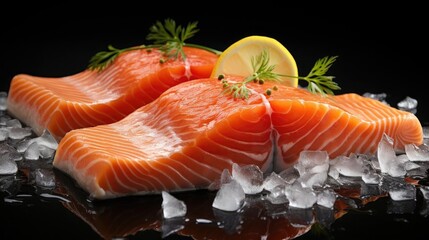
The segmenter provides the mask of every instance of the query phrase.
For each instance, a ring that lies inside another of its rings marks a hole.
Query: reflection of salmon
[[[248,100],[235,100],[228,96],[222,95],[222,85],[216,79],[199,79],[172,87],[153,102],[144,106],[118,122],[69,132],[60,143],[53,163],[55,167],[69,174],[94,198],[103,199],[136,194],[158,193],[162,190],[177,191],[205,188],[213,181],[219,177],[223,169],[230,169],[233,163],[258,165],[263,171],[270,170],[273,164],[276,170],[281,170],[295,162],[300,151],[305,149],[314,150],[326,150],[332,157],[353,152],[366,153],[374,153],[384,131],[394,139],[396,148],[401,149],[407,143],[421,143],[423,138],[422,128],[418,120],[413,114],[395,109],[372,99],[350,94],[327,98],[311,94],[302,89],[282,86],[270,97],[260,94],[267,87],[273,86],[268,83],[263,85],[249,84],[253,91]]]
[[[126,116],[137,108],[151,102],[167,89],[177,84],[191,79],[208,77],[217,59],[215,54],[203,50],[192,48],[184,48],[187,57],[185,61],[168,61],[162,64],[160,62],[161,55],[159,51],[136,50],[122,53],[108,68],[101,72],[87,70],[71,76],[56,78],[37,77],[23,74],[18,75],[13,78],[9,92],[8,109],[10,113],[33,128],[37,134],[41,134],[45,128],[59,141],[69,130],[114,122]]]
[[[193,239],[263,239],[292,239],[309,231],[312,223],[304,225],[292,224],[287,213],[274,216],[270,216],[269,207],[261,200],[254,204],[246,204],[247,207],[238,212],[224,212],[211,207],[216,193],[202,190],[193,192],[181,193],[174,196],[184,201],[188,208],[183,224],[183,229],[174,232],[175,236],[170,235],[169,238],[174,239],[183,236],[189,236]],[[56,193],[65,196],[71,202],[62,202],[63,206],[87,223],[97,233],[104,239],[125,238],[138,235],[146,230],[154,230],[162,232],[163,224],[169,225],[168,220],[163,219],[161,207],[162,200],[160,195],[154,196],[134,197],[104,201],[91,202],[86,199],[86,195],[79,191],[70,179],[58,171],[56,175],[57,184]],[[158,236],[154,233],[150,239],[161,239],[161,232]],[[287,210],[287,205],[278,205],[282,212]],[[298,210],[302,212],[307,210]]]

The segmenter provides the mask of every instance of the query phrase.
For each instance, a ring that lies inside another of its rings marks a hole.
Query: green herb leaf
[[[325,76],[325,75],[332,65],[336,60],[338,56],[333,56],[329,57],[327,56],[323,58],[318,60],[317,60],[310,72],[306,77],[298,77],[298,79],[307,81],[308,83],[307,89],[313,93],[319,93],[323,95],[330,94],[328,95],[333,95],[333,90],[339,90],[341,89],[336,82],[333,82],[334,76]]]
[[[266,81],[272,81],[281,82],[281,77],[285,77],[296,78],[300,80],[304,80],[308,82],[307,88],[311,93],[326,95],[326,94],[333,95],[333,90],[339,90],[340,88],[334,80],[333,82],[334,76],[324,76],[337,58],[337,56],[327,57],[317,60],[307,77],[293,76],[275,73],[275,65],[270,65],[270,60],[269,51],[263,50],[260,54],[251,58],[251,63],[253,70],[253,74],[244,79],[242,82],[231,84],[224,84],[228,82],[223,79],[224,87],[224,93],[231,94],[235,98],[246,99],[250,96],[250,91],[247,87],[246,84],[252,81],[262,84]],[[271,95],[272,91],[268,88],[267,95]]]
[[[162,63],[169,59],[175,60],[179,58],[184,59],[186,58],[183,48],[185,45],[210,51],[219,55],[221,52],[214,49],[196,44],[186,44],[185,41],[195,35],[199,30],[197,27],[197,22],[188,23],[187,27],[183,27],[180,25],[176,25],[175,21],[171,19],[167,19],[162,23],[158,21],[148,29],[150,32],[145,39],[152,41],[154,44],[147,45],[143,45],[121,49],[117,49],[110,45],[108,47],[108,51],[103,51],[96,54],[90,59],[88,67],[91,70],[95,70],[102,71],[114,61],[121,53],[132,50],[156,48],[163,52],[163,53],[167,59],[160,59],[160,63]]]
[[[146,40],[152,40],[155,45],[159,45],[160,50],[169,58],[176,59],[180,56],[184,59],[186,58],[183,48],[186,40],[194,36],[196,32],[198,32],[197,26],[198,22],[189,23],[185,28],[180,25],[176,25],[175,21],[171,19],[165,19],[164,24],[158,21],[150,28],[150,32],[147,36]]]

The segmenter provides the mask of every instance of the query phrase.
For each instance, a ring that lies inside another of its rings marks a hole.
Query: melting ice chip
[[[316,203],[317,199],[317,197],[314,191],[310,188],[304,188],[299,184],[294,184],[291,186],[286,187],[285,193],[287,198],[289,202],[289,206],[299,208],[310,208]]]
[[[210,190],[219,190],[219,189],[222,185],[231,181],[232,179],[231,175],[228,169],[224,169],[222,173],[221,172],[221,177],[210,184],[208,188]]]
[[[36,169],[34,172],[36,185],[43,187],[55,187],[55,180],[54,173],[51,171],[53,170],[45,169]]]
[[[327,171],[323,172],[315,173],[307,173],[301,176],[297,180],[302,186],[303,187],[308,188],[312,188],[315,186],[323,186],[327,179],[328,175]]]
[[[182,217],[186,215],[187,208],[184,202],[180,200],[177,199],[173,196],[167,192],[163,191],[162,194],[163,201],[162,204],[163,214],[164,218],[167,218]]]
[[[285,180],[287,184],[292,184],[299,178],[299,174],[298,170],[294,167],[289,167],[282,171],[278,174],[281,178]]]
[[[428,146],[424,145],[418,146],[414,144],[406,144],[405,147],[405,152],[407,156],[410,161],[429,161],[429,150]]]
[[[335,192],[331,189],[326,189],[317,194],[317,204],[321,206],[323,206],[327,208],[331,208],[332,209],[336,200],[336,196]]]
[[[233,179],[229,183],[223,184],[217,193],[213,203],[212,206],[215,208],[226,211],[235,211],[239,209],[242,205],[244,201],[245,197],[245,193],[242,187],[237,181]]]
[[[39,146],[37,142],[33,142],[33,143],[29,145],[24,154],[24,158],[28,160],[38,160],[40,155]]]
[[[395,201],[411,200],[415,200],[416,198],[416,187],[404,181],[397,178],[391,178],[391,179],[384,177],[383,180],[382,187],[387,189],[388,192],[391,199]]]
[[[0,157],[0,175],[2,175],[15,174],[18,170],[18,168],[16,162],[9,157],[9,153],[6,153]]]
[[[335,168],[341,175],[351,177],[361,177],[363,173],[363,163],[362,158],[352,153],[349,157],[345,156],[340,156],[336,158],[336,160],[331,167]]]
[[[322,186],[326,180],[328,175],[329,165],[329,157],[326,151],[302,151],[297,162],[294,166],[298,171],[300,176],[297,180],[302,186],[310,188],[314,186]]]
[[[243,166],[239,166],[238,164],[234,163],[232,167],[232,178],[236,180],[241,186],[246,194],[255,194],[260,193],[263,189],[263,185],[264,179],[262,171],[260,170],[258,166],[252,164]]]
[[[386,173],[393,177],[400,177],[405,176],[406,172],[404,164],[400,161],[396,155],[395,151],[393,147],[393,139],[386,134],[384,133],[382,138],[379,142],[377,151],[377,155],[380,166],[380,169],[382,173]]]
[[[9,135],[9,131],[5,129],[0,129],[0,141],[6,141],[4,140],[8,139]]]
[[[278,185],[270,190],[270,194],[267,195],[267,200],[271,202],[273,204],[282,204],[288,202],[288,200],[285,194],[285,186],[283,185]]]
[[[364,171],[364,172],[361,178],[367,184],[379,184],[381,179],[381,177],[376,171],[372,170],[367,170],[369,171]]]
[[[312,151],[306,150],[308,151],[302,151],[299,156],[299,158],[297,162],[294,166],[298,171],[300,176],[303,176],[304,174],[311,173],[316,173],[327,172],[329,168],[329,157],[326,151]]]
[[[7,129],[9,129],[9,132],[8,137],[11,139],[18,140],[23,139],[26,137],[30,136],[32,133],[32,132],[31,128],[27,127],[24,128],[20,127],[12,127]]]
[[[271,192],[275,187],[279,186],[283,186],[283,189],[287,183],[285,180],[278,175],[277,173],[273,172],[271,174],[264,179],[263,186],[264,189]]]
[[[17,119],[10,119],[6,121],[6,126],[12,128],[22,128],[22,126],[21,122]]]
[[[408,96],[407,97],[399,102],[398,103],[397,105],[399,109],[407,110],[411,110],[417,108],[418,102],[417,100]]]

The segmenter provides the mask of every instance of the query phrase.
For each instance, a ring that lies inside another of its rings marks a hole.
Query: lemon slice
[[[292,76],[298,76],[298,72],[296,63],[293,57],[287,49],[279,42],[275,39],[268,37],[255,35],[246,37],[234,43],[225,50],[219,57],[213,69],[211,77],[217,78],[220,74],[227,75],[232,75],[246,77],[253,74],[253,70],[251,62],[252,57],[255,57],[265,50],[270,54],[270,65],[275,65],[274,72],[280,74]],[[280,77],[284,85],[296,87],[298,86],[298,78]]]

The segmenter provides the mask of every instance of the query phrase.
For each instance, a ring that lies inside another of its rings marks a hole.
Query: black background
[[[363,9],[350,8],[334,10],[323,9],[310,11],[305,8],[292,8],[280,7],[274,2],[264,1],[264,3],[249,9],[229,9],[229,5],[213,2],[201,2],[197,5],[186,6],[182,9],[175,5],[159,1],[159,5],[143,6],[121,2],[112,5],[89,8],[85,6],[49,6],[42,8],[2,7],[0,14],[0,73],[1,91],[8,91],[10,82],[14,75],[22,73],[48,77],[60,77],[75,74],[85,69],[91,56],[101,50],[105,50],[108,44],[121,48],[147,43],[145,39],[149,28],[156,21],[171,17],[179,24],[185,25],[189,22],[198,21],[199,33],[187,42],[210,46],[219,50],[224,50],[235,41],[250,35],[263,35],[276,38],[289,50],[296,60],[300,75],[306,75],[316,60],[327,55],[339,55],[338,60],[329,71],[342,89],[335,94],[351,92],[362,94],[366,92],[379,93],[387,93],[387,101],[393,106],[408,95],[419,101],[417,115],[424,125],[429,125],[429,100],[426,88],[428,47],[427,26],[424,15],[413,10],[401,9],[396,11],[374,10],[370,7]],[[82,222],[73,222],[68,218],[62,219],[61,213],[51,208],[34,209],[32,214],[47,216],[46,224],[61,226],[60,231],[68,230],[67,234],[81,235],[66,225],[80,224],[79,232],[93,232]],[[19,215],[25,215],[27,209],[18,210]],[[33,226],[38,226],[40,219],[36,217]],[[64,221],[64,225],[56,223],[56,217],[60,221]],[[29,220],[22,220],[25,224]],[[42,228],[29,228],[33,230]]]
[[[366,9],[326,10],[310,10],[303,8],[287,8],[277,6],[274,2],[264,1],[264,5],[248,9],[230,9],[219,2],[214,2],[203,8],[192,10],[189,6],[182,7],[166,3],[152,6],[140,6],[122,4],[114,5],[105,5],[95,8],[68,6],[52,6],[40,9],[3,8],[3,13],[10,12],[16,15],[12,17],[1,16],[1,25],[0,77],[2,90],[7,90],[13,76],[20,73],[25,73],[39,76],[56,77],[72,75],[85,69],[91,56],[101,50],[105,50],[108,44],[121,48],[147,43],[145,38],[149,31],[149,27],[157,21],[172,17],[178,24],[185,25],[190,22],[198,21],[199,32],[187,42],[200,44],[223,50],[236,41],[250,35],[263,35],[276,38],[289,50],[296,60],[300,75],[306,75],[317,59],[329,55],[339,55],[338,59],[328,73],[335,76],[338,83],[342,89],[335,93],[355,92],[361,94],[365,92],[387,93],[387,101],[393,105],[407,96],[415,98],[419,101],[418,116],[422,122],[427,123],[429,118],[425,110],[429,108],[429,100],[424,86],[427,79],[427,64],[428,48],[427,25],[423,15],[417,12],[404,9],[394,11]]]

